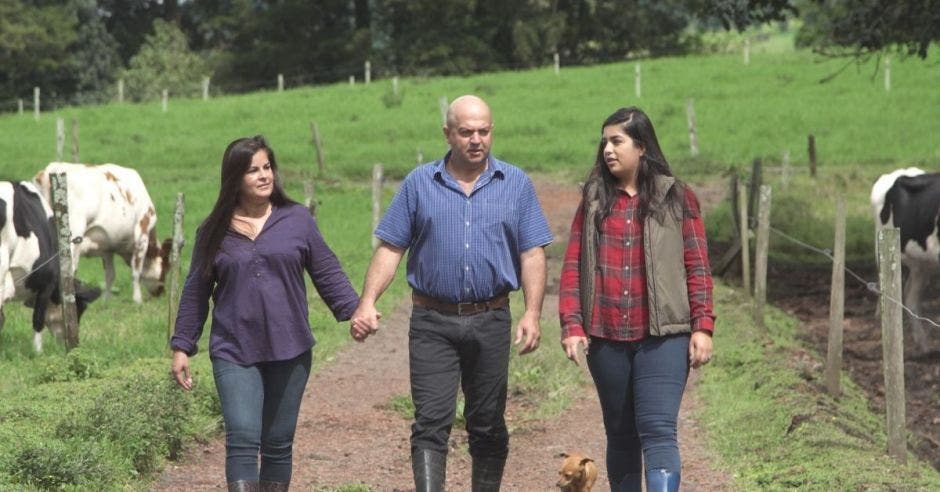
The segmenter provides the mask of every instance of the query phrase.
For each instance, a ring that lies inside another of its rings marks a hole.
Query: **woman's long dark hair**
[[[604,128],[618,124],[635,144],[644,150],[640,160],[637,176],[637,182],[640,216],[644,218],[650,215],[657,216],[665,211],[681,215],[682,207],[681,194],[676,191],[683,185],[677,182],[661,202],[655,202],[655,175],[674,176],[660,147],[652,122],[642,110],[636,107],[619,108],[605,120],[601,128],[602,134]],[[595,163],[588,177],[584,190],[585,202],[590,199],[587,194],[591,191],[599,201],[601,213],[596,216],[596,225],[599,231],[603,220],[609,216],[618,195],[617,179],[611,172],[605,161],[604,154],[605,140],[602,138],[598,146]]]
[[[249,168],[254,155],[259,151],[263,150],[267,153],[274,177],[273,188],[270,198],[271,203],[275,206],[282,206],[287,204],[296,203],[287,196],[283,189],[274,152],[261,135],[236,139],[228,145],[223,155],[221,166],[221,178],[219,194],[213,209],[199,227],[200,231],[195,248],[198,257],[203,258],[202,275],[206,278],[211,277],[214,265],[214,258],[231,223],[238,200],[244,176]]]

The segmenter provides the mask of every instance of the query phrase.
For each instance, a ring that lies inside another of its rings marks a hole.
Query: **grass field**
[[[158,237],[168,237],[176,193],[186,196],[184,274],[195,228],[216,199],[220,155],[229,140],[262,132],[274,148],[289,193],[301,200],[303,176],[316,176],[320,228],[359,289],[370,254],[371,207],[368,182],[373,164],[382,162],[392,183],[414,167],[419,153],[428,161],[445,152],[438,100],[470,92],[483,96],[493,107],[495,122],[494,154],[530,171],[573,182],[583,177],[593,161],[602,120],[619,106],[638,105],[651,115],[666,154],[680,177],[702,181],[722,179],[732,168],[743,174],[755,157],[777,167],[788,150],[793,172],[785,190],[778,170],[767,171],[767,181],[774,185],[774,224],[796,236],[823,246],[831,241],[831,199],[840,191],[849,197],[849,259],[871,258],[871,228],[867,200],[868,188],[879,174],[905,165],[937,170],[940,159],[940,69],[940,58],[892,60],[892,91],[886,92],[874,61],[853,65],[828,84],[819,81],[844,67],[846,60],[824,60],[807,53],[774,49],[772,54],[755,50],[747,67],[738,54],[642,60],[642,98],[634,94],[634,62],[588,67],[563,67],[559,77],[551,69],[487,74],[462,78],[402,79],[401,105],[387,105],[390,81],[378,80],[367,86],[341,84],[200,100],[171,100],[166,114],[157,103],[66,108],[44,114],[37,123],[30,114],[0,116],[1,179],[29,179],[55,156],[55,117],[79,121],[81,160],[87,163],[115,162],[139,170],[159,210]],[[136,306],[130,300],[129,269],[118,265],[116,298],[95,303],[83,317],[81,340],[83,358],[65,358],[63,349],[46,334],[46,355],[32,354],[28,311],[18,305],[6,306],[7,323],[0,336],[0,445],[15,441],[22,431],[35,440],[61,438],[57,410],[70,402],[42,396],[57,389],[43,385],[51,370],[66,364],[81,380],[91,372],[107,381],[120,381],[120,369],[143,358],[150,366],[164,371],[167,306],[162,298]],[[311,290],[311,321],[320,344],[316,356],[321,362],[347,340],[346,326],[335,324]],[[20,483],[32,471],[9,468],[22,455],[0,450],[0,483]],[[514,368],[514,384],[523,389],[554,372],[531,362]],[[806,176],[806,135],[815,135],[821,176],[813,181]],[[687,100],[693,100],[701,155],[690,157],[686,109]],[[325,173],[317,173],[309,126],[317,121],[325,150]],[[84,259],[78,277],[97,285],[103,277],[98,259]],[[709,218],[709,235],[719,239],[731,233],[722,208]],[[133,484],[135,475],[118,467],[110,479]],[[400,279],[383,301],[390,304],[406,290]],[[811,261],[796,250],[773,250],[796,261]],[[197,367],[206,385],[212,383],[204,356]],[[103,456],[116,451],[101,443]],[[35,405],[45,410],[20,411]],[[386,201],[395,189],[386,187]],[[66,142],[66,160],[72,143]]]

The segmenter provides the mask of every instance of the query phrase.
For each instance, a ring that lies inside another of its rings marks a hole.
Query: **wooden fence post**
[[[808,134],[808,152],[810,168],[810,173],[811,177],[816,178],[817,162],[816,147],[815,138],[812,134]]]
[[[906,463],[905,414],[906,410],[903,349],[903,332],[901,274],[900,251],[900,231],[896,228],[884,228],[878,232],[879,282],[881,289],[880,303],[881,313],[883,363],[888,444],[888,454],[901,463]]]
[[[40,116],[40,89],[38,86],[34,88],[34,119],[39,122]]]
[[[321,176],[324,172],[325,166],[321,139],[317,124],[315,121],[311,121],[312,142],[315,148],[318,170]]]
[[[447,125],[447,114],[449,107],[448,101],[446,96],[441,96],[439,99],[439,107],[442,121],[442,125],[446,127]]]
[[[168,110],[168,89],[163,89],[162,92],[162,112],[166,113]]]
[[[788,186],[790,171],[790,150],[785,150],[783,154],[782,161],[782,174],[781,181],[783,189],[786,190]]]
[[[368,59],[364,63],[364,83],[368,86],[371,82],[371,63]]]
[[[60,117],[57,117],[56,122],[56,161],[60,162],[63,160],[65,137],[65,128],[64,119]]]
[[[22,98],[19,98],[18,101],[18,115],[22,115],[24,112],[24,103]]]
[[[313,181],[309,178],[305,178],[303,182],[304,186],[305,205],[307,208],[311,216],[316,217],[317,209],[318,204],[315,195],[315,187]]]
[[[80,163],[79,146],[79,123],[77,118],[72,118],[71,125],[72,133],[71,131],[72,145],[72,162],[76,163]]]
[[[181,257],[181,250],[184,244],[183,223],[185,210],[184,203],[184,196],[183,192],[178,192],[174,214],[172,245],[169,257],[169,265],[167,265],[169,276],[167,280],[168,316],[167,335],[167,350],[172,355],[169,343],[174,331],[175,321],[177,316],[180,297]]]
[[[72,272],[71,235],[69,221],[67,185],[66,173],[50,173],[51,187],[51,206],[54,216],[58,239],[59,261],[59,275],[63,320],[65,332],[64,337],[66,351],[69,351],[79,345],[79,332],[77,308],[75,302],[75,283]]]
[[[840,376],[843,358],[843,331],[845,284],[844,280],[845,256],[845,247],[846,205],[844,196],[838,195],[836,204],[835,229],[833,253],[833,267],[831,281],[830,313],[827,355],[827,363],[824,377],[828,393],[832,396],[838,398],[841,394]]]
[[[279,92],[283,92],[284,88],[284,75],[279,73],[277,76],[277,91]]]
[[[690,153],[693,157],[699,155],[699,148],[697,140],[697,134],[695,118],[694,103],[693,99],[690,98],[687,102],[687,118],[689,131]]]
[[[204,77],[202,81],[202,97],[205,102],[209,99],[209,95],[210,81],[211,81],[210,77]]]
[[[117,90],[118,92],[118,103],[123,103],[124,101],[124,80],[123,78],[118,80]]]
[[[382,164],[378,163],[373,166],[372,195],[372,232],[374,232],[378,225],[381,217],[381,203],[382,193],[383,171]],[[373,251],[379,246],[379,239],[372,233],[372,247]]]
[[[747,192],[744,183],[739,182],[737,190],[738,198],[739,228],[739,233],[741,241],[742,279],[745,295],[751,299],[749,243],[749,225],[747,202]]]
[[[885,62],[884,83],[885,91],[890,93],[891,87],[891,61],[889,57],[886,57]]]
[[[350,75],[349,78],[349,85],[354,86],[355,84],[355,77],[354,75]]]
[[[751,47],[749,38],[745,38],[744,42],[743,51],[743,57],[744,65],[747,66],[749,65],[750,57],[750,49]]]
[[[635,94],[638,99],[641,97],[641,66],[638,61],[635,66]]]
[[[761,185],[759,191],[759,200],[757,234],[755,252],[755,304],[754,315],[758,326],[765,327],[764,315],[767,295],[767,273],[769,242],[770,214],[771,210],[771,186]]]
[[[752,163],[752,169],[748,192],[748,209],[749,217],[756,217],[758,214],[757,206],[760,195],[760,189],[763,184],[762,181],[762,163],[759,158],[755,158]],[[753,224],[749,224],[749,228],[754,226]]]
[[[399,77],[395,75],[392,79],[392,91],[395,98],[398,98],[399,94]]]
[[[730,210],[735,233],[731,243],[727,249],[713,266],[712,272],[714,276],[721,276],[731,265],[736,257],[740,254],[741,250],[740,230],[738,215],[738,177],[736,172],[731,174],[730,180],[729,193],[731,204]]]
[[[556,51],[553,56],[554,66],[554,72],[556,76],[560,76],[560,59],[559,55]]]

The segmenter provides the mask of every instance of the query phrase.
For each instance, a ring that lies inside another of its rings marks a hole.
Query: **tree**
[[[153,24],[153,34],[147,36],[138,53],[131,59],[129,68],[124,72],[124,76],[129,97],[134,100],[151,100],[160,96],[163,89],[168,89],[173,95],[194,96],[201,91],[201,81],[203,77],[211,75],[205,62],[197,55],[190,50],[185,36],[181,30],[173,24],[161,19],[154,19]]]
[[[931,42],[940,41],[940,0],[814,0],[805,2],[801,8],[804,23],[797,36],[798,45],[811,47],[825,54],[862,56],[894,48],[907,54],[926,58]]]
[[[113,96],[114,81],[122,65],[116,40],[111,36],[98,12],[95,0],[75,0],[74,5],[79,23],[76,42],[70,47],[71,59],[75,81],[75,89],[69,100],[76,103],[103,102],[110,100]]]
[[[69,48],[77,38],[77,20],[73,12],[65,5],[33,6],[17,0],[0,0],[0,98],[7,100],[30,95],[34,86],[44,88],[52,99],[63,92],[69,93],[70,67],[62,62],[69,59]]]

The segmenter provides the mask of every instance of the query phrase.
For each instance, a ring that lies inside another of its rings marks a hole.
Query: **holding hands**
[[[360,303],[350,320],[350,333],[354,340],[358,342],[363,342],[369,336],[376,333],[379,328],[379,321],[382,315],[375,308],[374,304]]]

